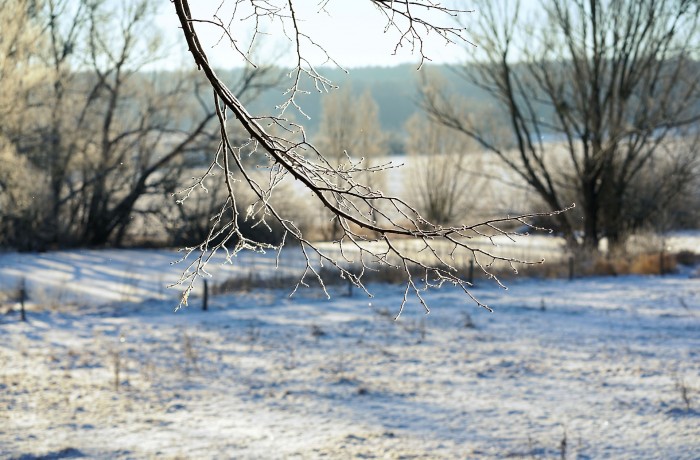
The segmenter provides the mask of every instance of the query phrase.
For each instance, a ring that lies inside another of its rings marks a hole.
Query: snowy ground
[[[595,278],[569,281],[515,280],[507,291],[483,283],[474,293],[496,310],[493,314],[476,307],[454,290],[444,289],[429,296],[432,313],[426,316],[413,304],[397,322],[392,320],[400,302],[401,286],[372,285],[376,298],[347,297],[339,286],[330,302],[313,290],[289,300],[288,291],[263,290],[214,298],[207,313],[193,307],[173,313],[174,296],[162,287],[170,273],[159,264],[173,259],[169,252],[77,251],[53,254],[0,256],[0,281],[10,287],[20,275],[45,298],[30,302],[29,323],[20,323],[16,310],[0,316],[0,458],[221,458],[559,458],[563,451],[567,458],[697,458],[700,454],[700,279],[687,276]]]

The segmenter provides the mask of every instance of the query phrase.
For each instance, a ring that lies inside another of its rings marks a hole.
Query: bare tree
[[[216,117],[214,108],[202,100],[203,81],[193,71],[143,72],[145,68],[164,56],[160,32],[151,25],[156,11],[154,1],[132,0],[118,4],[85,0],[49,0],[44,3],[19,0],[6,1],[0,15],[4,27],[0,43],[7,51],[0,62],[0,113],[3,117],[0,135],[11,143],[4,155],[18,155],[27,160],[7,163],[29,167],[33,178],[30,185],[44,192],[32,204],[32,231],[5,233],[5,244],[31,249],[77,244],[99,245],[123,243],[136,215],[146,216],[161,213],[163,199],[171,200],[185,168],[184,156],[190,151],[207,147],[216,131],[212,122]],[[232,79],[232,87],[238,97],[248,97],[277,84],[279,73],[270,66],[247,66]],[[22,236],[22,241],[8,239],[10,234]],[[29,183],[19,182],[29,189]]]
[[[26,96],[30,90],[43,82],[47,75],[47,68],[34,60],[34,49],[45,44],[40,21],[33,1],[27,0],[0,0],[0,6],[0,59],[0,118],[2,122],[0,126],[0,135],[7,137],[13,136],[22,124],[30,102]]]
[[[365,91],[360,97],[356,97],[351,86],[347,85],[340,89],[323,96],[321,119],[315,144],[327,154],[328,158],[342,164],[348,156],[357,159],[363,157],[370,158],[385,154],[385,141],[379,121],[377,105],[369,91]]]
[[[321,151],[325,153],[332,166],[336,168],[351,167],[351,163],[355,160],[360,168],[366,169],[375,166],[379,166],[378,156],[385,154],[386,145],[385,138],[380,126],[377,105],[369,91],[365,91],[359,98],[354,96],[351,85],[347,85],[340,89],[323,96],[321,118],[318,134],[314,145]],[[343,234],[340,222],[332,212],[324,209],[323,215],[326,219],[331,221],[329,238],[335,240]],[[363,182],[370,188],[378,189],[381,184],[381,176],[383,171],[378,170],[373,172],[369,172],[362,177]],[[374,220],[377,216],[375,211]]]
[[[18,155],[13,144],[0,135],[0,245],[4,246],[13,243],[25,248],[32,248],[31,235],[35,233],[37,225],[40,221],[37,216],[42,210],[41,206],[36,204],[44,202],[45,194],[38,186],[34,179],[41,176],[41,172],[32,167],[24,156]]]
[[[405,129],[408,133],[407,152],[411,158],[411,173],[410,194],[418,203],[417,207],[429,221],[442,225],[452,224],[469,215],[470,208],[477,206],[480,200],[477,199],[479,189],[483,186],[483,182],[477,174],[470,174],[469,170],[478,171],[481,166],[475,151],[475,144],[469,137],[453,132],[446,127],[417,113],[407,120]]]
[[[630,184],[626,204],[625,214],[622,222],[625,226],[622,230],[627,232],[643,230],[651,230],[660,235],[679,228],[696,228],[700,222],[697,217],[700,206],[700,132],[688,133],[681,137],[676,137],[659,146],[659,154],[650,160],[649,166],[639,173]]]
[[[189,50],[197,66],[205,75],[211,86],[220,127],[221,141],[214,155],[211,171],[221,168],[229,195],[214,218],[210,234],[199,246],[187,248],[184,258],[194,255],[180,281],[187,286],[183,298],[185,304],[197,276],[206,275],[205,266],[216,251],[225,250],[230,258],[243,250],[263,251],[269,249],[280,251],[286,241],[293,240],[307,261],[297,287],[305,285],[309,276],[324,285],[320,270],[322,266],[332,268],[368,293],[363,283],[363,274],[379,265],[387,265],[403,272],[407,281],[401,310],[412,292],[427,310],[423,292],[450,282],[460,287],[472,299],[469,283],[460,276],[456,261],[473,256],[487,274],[492,262],[499,258],[512,264],[522,261],[497,256],[486,250],[470,246],[469,240],[477,236],[510,235],[500,225],[507,221],[526,221],[526,216],[510,217],[469,225],[445,227],[428,221],[414,208],[399,198],[388,196],[358,181],[360,174],[382,167],[364,167],[351,159],[342,168],[333,165],[328,152],[322,153],[308,141],[302,128],[282,116],[291,107],[299,108],[298,97],[302,90],[301,81],[308,78],[319,91],[326,91],[332,85],[306,58],[309,49],[324,50],[304,28],[293,1],[238,1],[230,19],[193,17],[188,0],[174,0],[175,9]],[[243,61],[252,61],[246,47],[237,35],[241,18],[257,25],[266,20],[281,22],[292,45],[296,64],[290,72],[291,84],[287,92],[288,100],[280,107],[281,115],[252,116],[219,77],[210,63],[196,28],[203,23],[217,26]],[[466,30],[452,25],[453,18],[459,11],[429,0],[373,0],[372,3],[387,20],[386,30],[396,32],[397,46],[409,46],[416,50],[422,61],[427,58],[423,52],[423,39],[430,33],[448,42],[465,41]],[[342,236],[337,239],[334,252],[313,244],[271,199],[278,184],[287,177],[306,187],[319,206],[326,207],[335,215],[342,229]],[[247,219],[263,226],[274,220],[283,227],[287,236],[280,245],[269,245],[246,237],[241,230]],[[233,180],[241,180],[256,194],[257,202],[243,210],[233,189]],[[242,151],[251,147],[259,166],[268,172],[267,180],[263,182],[254,177],[242,159]],[[243,145],[234,143],[228,131],[233,118],[248,133],[249,139]],[[322,2],[321,9],[330,8],[329,2]],[[372,237],[355,229],[367,230]],[[374,219],[374,215],[381,216],[381,222]],[[276,134],[271,127],[279,128]]]
[[[42,182],[45,172],[35,168],[18,150],[19,141],[32,134],[29,127],[32,116],[31,106],[35,102],[28,96],[45,81],[49,72],[46,67],[35,59],[35,49],[46,44],[42,32],[42,26],[35,3],[29,0],[1,0],[0,6],[0,245],[15,243],[22,247],[31,248],[31,239],[27,236],[35,231],[37,222],[36,215],[46,198],[37,185]]]
[[[510,135],[505,139],[492,136],[477,120],[457,111],[446,93],[425,93],[424,107],[436,120],[474,138],[535,190],[550,209],[561,209],[572,194],[580,205],[581,213],[558,214],[559,225],[573,243],[577,229],[584,231],[584,246],[597,250],[600,237],[606,236],[612,246],[621,245],[634,219],[628,212],[635,197],[635,182],[653,169],[654,160],[664,156],[663,149],[688,130],[696,130],[700,114],[700,82],[697,78],[698,66],[700,4],[693,0],[652,0],[592,1],[544,0],[530,21],[520,2],[506,0],[491,2],[478,0],[477,4],[481,13],[476,41],[480,44],[479,60],[460,69],[464,78],[489,92],[498,103],[502,117],[510,125]],[[676,167],[687,170],[698,154],[678,156]],[[564,155],[559,154],[544,140],[553,136],[563,147]],[[654,181],[654,193],[662,193],[665,186],[661,181]],[[643,212],[642,220],[653,218],[653,212]]]

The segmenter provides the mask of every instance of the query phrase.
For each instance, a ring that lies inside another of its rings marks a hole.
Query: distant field
[[[177,281],[185,265],[173,264],[182,255],[174,250],[111,250],[75,250],[40,253],[0,253],[0,292],[8,292],[16,289],[21,279],[25,278],[30,295],[29,302],[40,305],[67,303],[137,302],[149,299],[177,301],[180,289],[167,287]],[[219,254],[208,267],[213,276],[211,283],[220,283],[229,278],[251,275],[261,279],[297,276],[303,271],[304,263],[298,251],[291,247],[281,253],[279,268],[276,268],[275,253],[261,254],[242,253],[229,264],[225,262],[223,254]],[[513,241],[506,238],[496,238],[497,247],[485,240],[473,240],[473,246],[496,253],[526,260],[537,261],[544,258],[546,262],[554,263],[567,257],[562,239],[549,236],[533,235],[518,237]],[[664,242],[668,251],[676,252],[684,249],[700,252],[700,232],[682,232],[669,235]],[[322,242],[319,246],[328,253],[339,255],[338,247]],[[409,251],[411,242],[402,243]]]

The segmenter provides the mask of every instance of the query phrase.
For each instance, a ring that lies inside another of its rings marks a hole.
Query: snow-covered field
[[[560,458],[700,458],[700,280],[685,273],[663,277],[629,277],[544,281],[520,279],[509,282],[509,291],[481,283],[473,293],[496,310],[493,314],[477,307],[451,288],[429,294],[430,316],[414,303],[394,322],[403,287],[373,284],[374,298],[344,296],[346,288],[338,286],[331,300],[310,289],[290,299],[287,290],[261,290],[212,298],[209,312],[200,311],[196,297],[189,308],[174,312],[177,295],[162,287],[178,273],[168,265],[175,255],[166,251],[69,251],[50,254],[0,254],[0,285],[7,291],[23,276],[31,290],[27,323],[21,323],[12,303],[0,307],[0,458],[304,458]],[[268,258],[247,260],[240,269],[262,271],[271,269]]]

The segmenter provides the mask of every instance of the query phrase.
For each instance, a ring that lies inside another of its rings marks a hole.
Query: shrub
[[[610,276],[615,276],[629,273],[629,262],[623,258],[618,258],[607,257],[605,258],[597,258],[593,264],[593,275]]]
[[[645,254],[641,254],[633,258],[630,264],[629,273],[636,274],[645,274],[645,275],[670,273],[675,271],[677,266],[675,257],[673,254],[661,253],[649,253]]]
[[[682,250],[675,255],[676,262],[681,265],[689,266],[693,266],[700,263],[700,254],[687,250]]]

